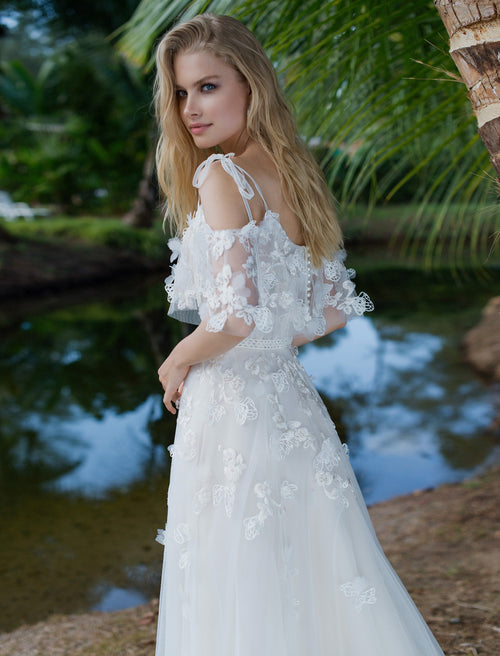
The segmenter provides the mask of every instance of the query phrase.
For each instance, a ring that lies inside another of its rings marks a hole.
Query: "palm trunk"
[[[450,37],[450,53],[467,87],[475,116],[478,122],[478,131],[490,155],[491,163],[500,179],[500,1],[490,0],[433,0]]]

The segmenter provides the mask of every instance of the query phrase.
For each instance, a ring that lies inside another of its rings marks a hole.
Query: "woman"
[[[159,537],[165,548],[156,656],[442,656],[442,652],[380,548],[346,454],[325,407],[297,359],[294,347],[342,327],[348,320],[374,308],[366,294],[356,295],[351,279],[354,273],[343,266],[342,238],[330,192],[314,160],[298,138],[292,115],[279,89],[273,67],[252,34],[236,19],[206,14],[180,25],[163,38],[157,50],[156,106],[161,132],[157,161],[160,184],[168,199],[168,212],[180,237],[169,241],[176,263],[167,284],[171,315],[199,326],[176,346],[159,369],[166,409],[178,416],[168,501],[168,524]]]

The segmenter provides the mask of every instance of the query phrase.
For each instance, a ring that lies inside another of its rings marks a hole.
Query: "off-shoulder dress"
[[[193,183],[200,188],[212,163],[216,160],[237,185],[248,212],[248,223],[240,229],[212,229],[206,221],[200,204],[181,237],[170,240],[173,261],[172,274],[166,281],[171,316],[193,324],[206,320],[207,331],[222,331],[245,338],[225,354],[191,367],[180,399],[168,495],[168,520],[158,539],[165,547],[160,600],[156,656],[443,656],[441,649],[381,549],[343,444],[323,403],[299,361],[292,340],[299,335],[312,339],[374,308],[367,294],[355,292],[352,269],[344,268],[344,251],[314,268],[307,248],[290,241],[276,213],[268,209],[260,222],[253,220],[248,200],[261,191],[253,179],[227,155],[213,155],[197,169]]]

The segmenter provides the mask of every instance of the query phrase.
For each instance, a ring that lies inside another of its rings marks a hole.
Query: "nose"
[[[199,105],[194,96],[194,94],[189,94],[186,99],[184,106],[184,113],[187,118],[199,117],[200,113]]]

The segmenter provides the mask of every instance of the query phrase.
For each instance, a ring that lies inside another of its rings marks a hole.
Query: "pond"
[[[167,449],[173,438],[176,421],[164,411],[156,369],[181,334],[181,326],[167,317],[160,275],[147,280],[126,280],[94,290],[74,290],[71,295],[6,304],[0,308],[1,362],[0,488],[2,497],[0,556],[1,631],[37,621],[53,613],[119,609],[141,603],[157,595],[163,550],[154,541],[155,530],[165,523],[169,464]],[[464,362],[459,343],[465,331],[479,320],[480,310],[490,296],[500,293],[499,272],[484,282],[471,278],[458,284],[444,274],[432,276],[413,271],[374,269],[359,276],[358,287],[367,290],[376,302],[376,313],[350,323],[346,329],[302,348],[300,358],[321,393],[344,441],[348,442],[353,465],[368,503],[462,478],[483,466],[495,454],[495,441],[488,428],[495,415],[493,393]]]

